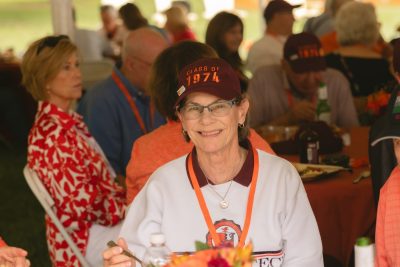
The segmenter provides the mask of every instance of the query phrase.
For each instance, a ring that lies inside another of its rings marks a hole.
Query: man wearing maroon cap
[[[346,79],[342,74],[335,70],[326,68],[326,64],[323,56],[320,43],[317,37],[308,33],[295,34],[290,36],[284,46],[284,57],[281,66],[265,66],[259,69],[253,77],[249,85],[249,92],[252,103],[250,113],[250,126],[258,128],[261,132],[265,125],[296,125],[304,121],[312,121],[316,119],[317,90],[322,82],[327,85],[328,103],[331,108],[331,122],[340,127],[348,128],[358,125],[357,115],[355,110],[349,85]]]
[[[287,38],[292,32],[293,24],[295,20],[291,10],[298,7],[301,5],[292,5],[283,0],[271,0],[266,7],[263,14],[266,24],[266,31],[264,36],[259,40],[254,43],[249,52],[247,62],[247,68],[254,74],[259,67],[266,65],[279,65],[281,61],[283,53],[283,46]]]

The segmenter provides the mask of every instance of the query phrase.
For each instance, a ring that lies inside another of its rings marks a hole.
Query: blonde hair
[[[173,32],[188,27],[188,21],[187,17],[183,8],[179,6],[173,6],[163,12],[166,16],[166,23],[165,25],[167,29]]]
[[[47,36],[36,41],[31,44],[23,57],[21,66],[22,78],[22,83],[35,100],[44,100],[48,98],[46,87],[47,83],[53,80],[57,75],[61,69],[64,63],[72,53],[77,52],[77,48],[69,39],[58,36],[60,39],[53,44],[46,45],[46,42],[52,39],[57,39],[57,36]]]

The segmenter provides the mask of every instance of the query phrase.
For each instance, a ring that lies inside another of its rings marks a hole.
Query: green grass
[[[23,167],[26,163],[26,157],[25,153],[13,151],[0,146],[0,216],[0,235],[9,245],[23,248],[27,250],[29,254],[29,258],[33,266],[38,266],[45,267],[50,265],[45,235],[44,216],[44,212],[39,203],[31,192],[24,179],[22,172]]]
[[[381,30],[382,34],[385,39],[385,40],[389,41],[395,37],[400,37],[398,32],[397,34],[396,32],[396,28],[400,26],[400,5],[394,6],[386,5],[382,5],[376,8],[378,19],[380,21],[381,25]]]

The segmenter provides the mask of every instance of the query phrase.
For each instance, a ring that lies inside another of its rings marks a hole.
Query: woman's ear
[[[175,113],[178,118],[181,123],[182,121],[182,117],[179,111],[177,110],[176,109]]]
[[[244,123],[246,118],[247,112],[248,114],[250,104],[248,98],[246,97],[242,99],[239,106],[238,105],[239,111],[239,123]]]

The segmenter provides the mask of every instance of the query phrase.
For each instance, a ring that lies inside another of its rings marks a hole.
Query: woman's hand
[[[117,242],[118,246],[113,247],[106,249],[103,253],[103,266],[106,267],[135,267],[135,260],[123,254],[122,255],[123,250],[128,250],[128,246],[123,238],[119,238]]]
[[[6,246],[0,248],[0,267],[28,267],[30,266],[30,262],[26,257],[28,253],[24,250],[19,248]]]

